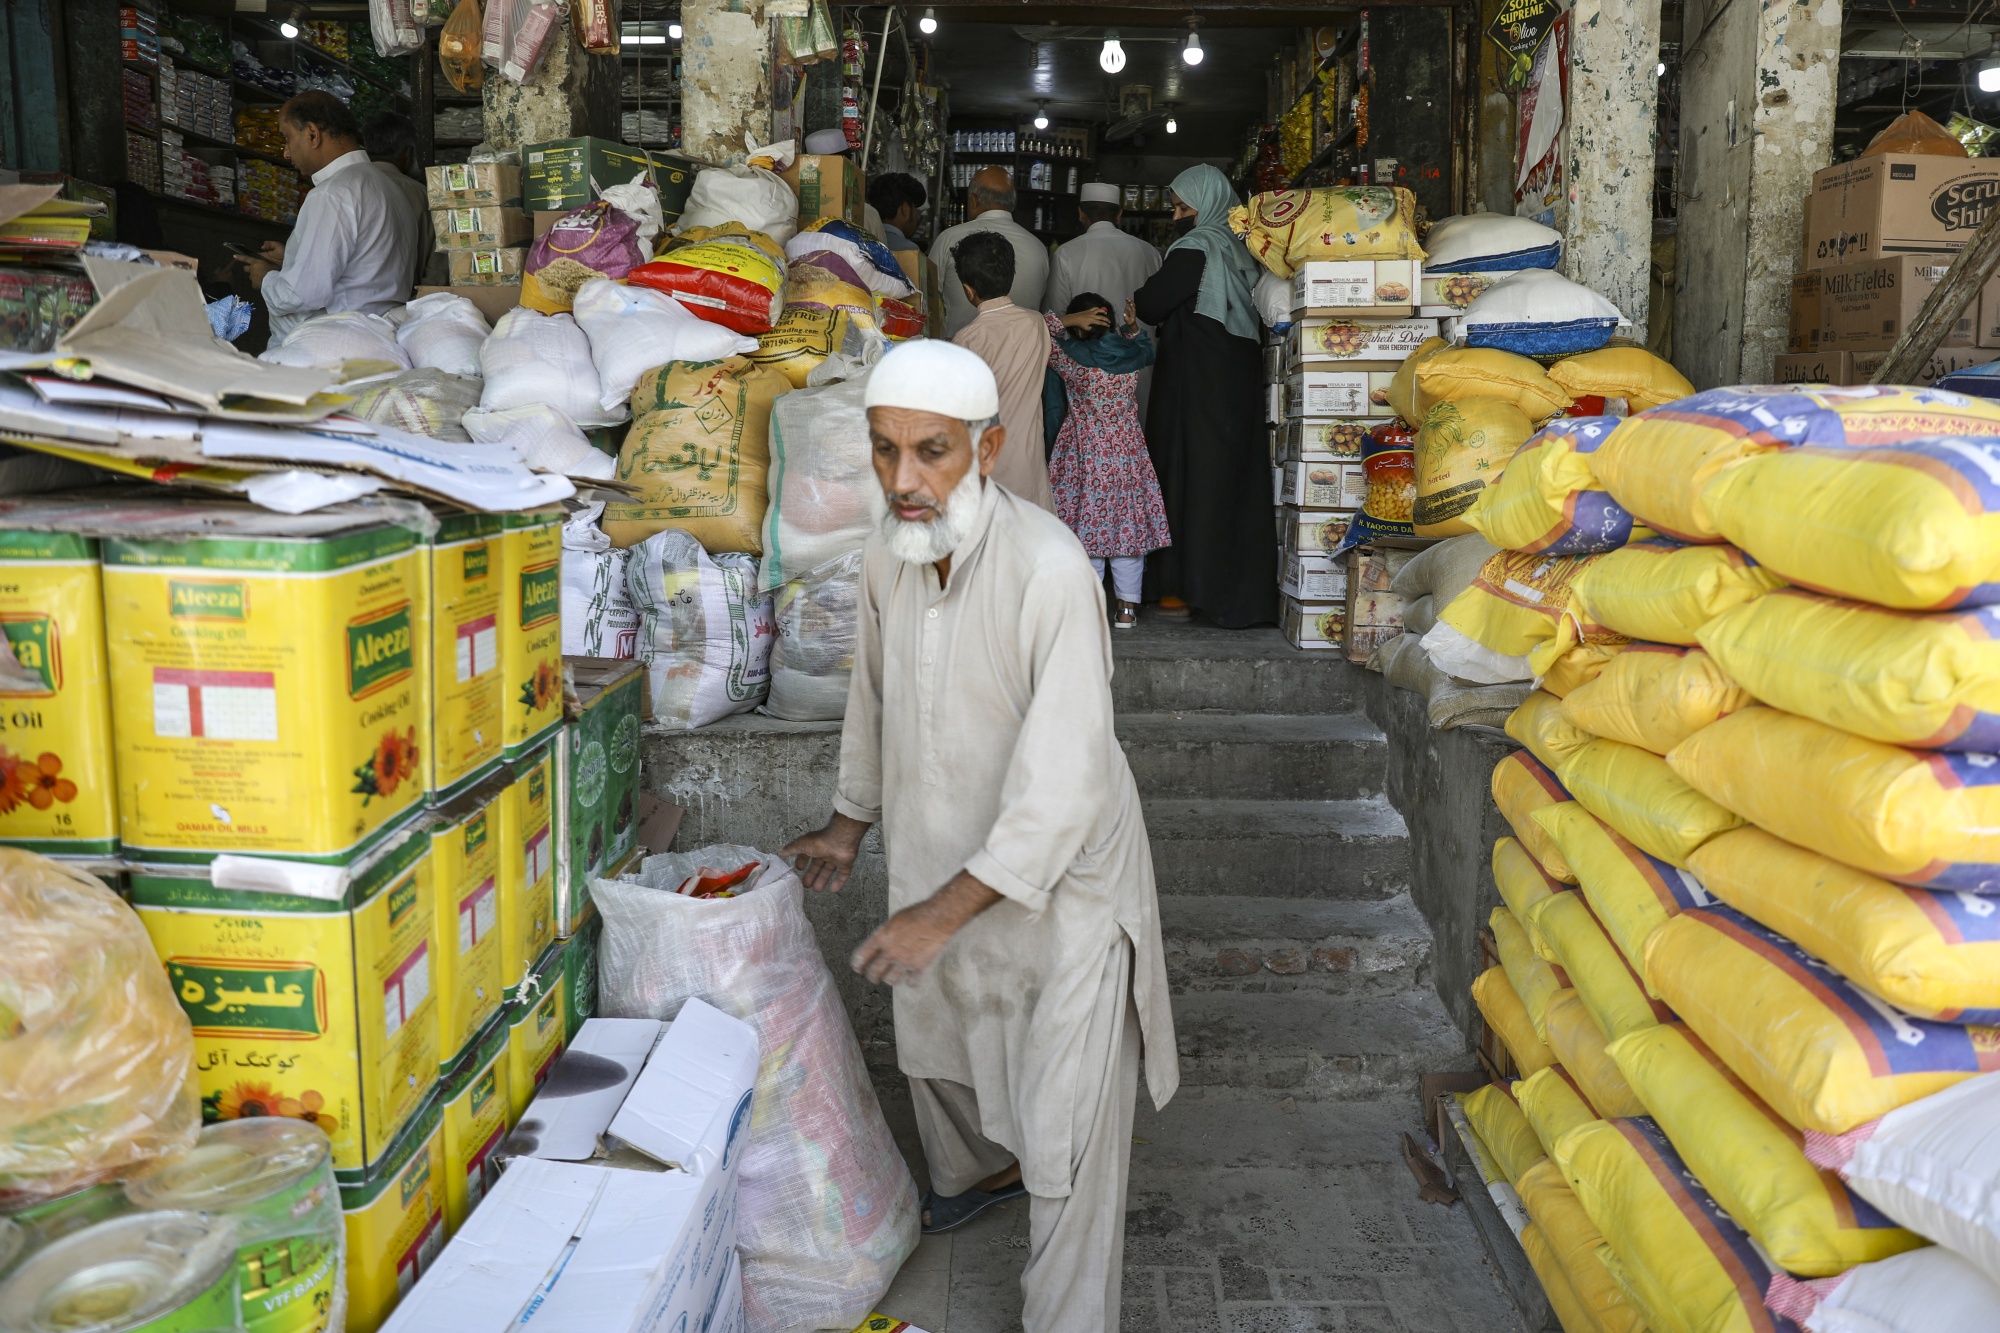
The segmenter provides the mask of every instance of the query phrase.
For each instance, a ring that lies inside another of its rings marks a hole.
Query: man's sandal
[[[922,1234],[933,1235],[955,1230],[994,1206],[1026,1197],[1027,1193],[1024,1183],[1016,1182],[990,1193],[974,1188],[952,1197],[940,1197],[933,1191],[927,1191],[921,1202],[921,1216],[926,1219],[921,1228]]]

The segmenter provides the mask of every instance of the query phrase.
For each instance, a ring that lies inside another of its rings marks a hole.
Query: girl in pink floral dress
[[[1117,605],[1113,627],[1126,630],[1135,627],[1146,553],[1171,544],[1161,493],[1137,414],[1136,391],[1139,371],[1154,361],[1155,350],[1128,303],[1124,331],[1113,330],[1110,302],[1099,294],[1078,294],[1065,316],[1046,315],[1052,340],[1048,366],[1060,379],[1068,405],[1059,432],[1051,436],[1049,472],[1057,513],[1079,538],[1100,578],[1109,562]]]

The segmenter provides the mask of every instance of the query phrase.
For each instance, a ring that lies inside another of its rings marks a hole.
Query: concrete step
[[[1276,629],[1229,630],[1159,621],[1147,613],[1136,630],[1113,633],[1115,664],[1112,684],[1115,706],[1122,712],[1209,710],[1270,713],[1330,713],[1358,711],[1363,693],[1363,669],[1334,654],[1304,652],[1292,647]]]
[[[1142,796],[1222,799],[1337,800],[1376,796],[1385,789],[1386,740],[1379,728],[1359,714],[1306,715],[1194,712],[1121,714],[1115,724]]]
[[[1224,991],[1260,994],[1343,993],[1402,990],[1428,984],[1430,932],[1407,895],[1383,901],[1328,901],[1294,898],[1167,895],[1159,900],[1169,980],[1176,994]]]
[[[1384,899],[1409,890],[1410,852],[1404,821],[1384,796],[1361,799],[1317,801],[1245,800],[1198,800],[1181,797],[1157,797],[1143,801],[1159,893],[1164,895],[1251,896],[1273,898]]]
[[[1472,1068],[1476,1062],[1433,991],[1426,988],[1383,993],[1325,994],[1302,991],[1283,995],[1219,991],[1175,995],[1173,1002],[1182,1081],[1188,1085],[1281,1089],[1299,1097],[1326,1098],[1413,1095],[1420,1072]]]

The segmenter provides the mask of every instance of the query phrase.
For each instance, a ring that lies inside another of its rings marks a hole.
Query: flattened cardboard
[[[689,999],[674,1020],[610,1124],[608,1135],[662,1163],[701,1175],[731,1167],[747,1133],[758,1062],[758,1043],[752,1028],[698,999]]]
[[[663,1023],[646,1019],[587,1018],[501,1149],[502,1158],[530,1157],[544,1160],[582,1162],[599,1155],[601,1137],[611,1123],[660,1038]]]

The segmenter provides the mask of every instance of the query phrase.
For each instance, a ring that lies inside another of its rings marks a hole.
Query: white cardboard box
[[[586,1020],[501,1150],[502,1157],[530,1156],[546,1160],[582,1162],[599,1155],[601,1136],[628,1095],[659,1040],[664,1025],[655,1020],[596,1018]],[[566,1063],[572,1072],[588,1066],[594,1077],[580,1078],[565,1074]],[[613,1065],[618,1067],[619,1077],[610,1080]],[[570,1095],[570,1088],[583,1089]]]
[[[666,1165],[701,1174],[733,1168],[747,1135],[758,1058],[755,1032],[745,1024],[698,1000],[690,1000],[667,1030],[608,1127],[608,1135]]]
[[[1498,281],[1513,276],[1516,270],[1473,273],[1423,273],[1420,279],[1418,304],[1416,314],[1421,317],[1442,317],[1463,315],[1472,302]]]
[[[1292,313],[1296,317],[1357,316],[1398,319],[1413,315],[1420,279],[1420,260],[1377,259],[1373,260],[1312,261],[1300,266],[1293,278]]]
[[[1289,418],[1355,418],[1388,415],[1388,391],[1395,374],[1393,370],[1354,370],[1308,369],[1292,375],[1286,382],[1285,416]]]
[[[1330,556],[1339,545],[1355,516],[1351,511],[1304,510],[1294,506],[1285,506],[1280,512],[1280,529],[1283,549],[1287,557],[1304,554]]]
[[[1437,319],[1309,318],[1295,322],[1287,335],[1285,364],[1288,370],[1355,365],[1395,368],[1427,340],[1439,336]]]
[[[1280,457],[1283,461],[1359,462],[1362,456],[1364,437],[1376,427],[1395,424],[1396,418],[1386,414],[1379,417],[1353,418],[1292,418],[1283,423]]]
[[[1292,460],[1283,466],[1279,502],[1308,509],[1359,510],[1366,496],[1366,483],[1362,464],[1358,462],[1331,462]]]
[[[1347,573],[1345,561],[1326,556],[1300,553],[1290,556],[1284,563],[1279,590],[1287,597],[1308,602],[1340,603],[1347,596]]]
[[[717,1293],[716,1303],[707,1320],[706,1333],[746,1333],[740,1261],[732,1248],[728,1258],[728,1265]]]
[[[1345,607],[1339,602],[1304,603],[1290,596],[1282,598],[1281,628],[1288,641],[1302,650],[1340,652],[1342,648],[1342,625]]]
[[[1266,422],[1271,423],[1282,423],[1286,416],[1286,393],[1285,384],[1278,382],[1272,382],[1266,386]]]

